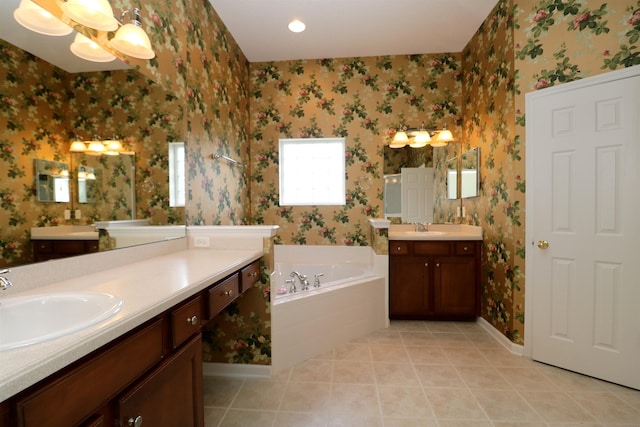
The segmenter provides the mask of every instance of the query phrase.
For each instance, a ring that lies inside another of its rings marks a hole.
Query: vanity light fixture
[[[29,0],[21,0],[19,6],[13,13],[14,19],[22,26],[30,30],[40,34],[54,36],[63,36],[71,33],[73,29],[55,17],[45,9]]]
[[[73,152],[84,152],[88,149],[84,141],[80,140],[76,140],[71,143],[70,147],[70,151]]]
[[[306,29],[306,25],[301,21],[297,19],[295,19],[288,24],[288,28],[291,32],[298,33],[302,32]]]
[[[121,140],[114,138],[104,141],[97,138],[89,142],[85,142],[81,140],[73,141],[70,146],[70,151],[79,153],[83,152],[90,155],[99,155],[103,154],[108,155],[118,155],[125,150],[124,149]]]
[[[434,147],[443,147],[454,140],[452,133],[446,128],[446,124],[441,130],[427,130],[423,125],[419,128],[407,128],[397,131],[389,145],[390,148],[401,148],[407,145],[413,148],[421,148],[427,145],[431,145]],[[435,140],[431,138],[435,136]]]
[[[133,8],[123,12],[121,16],[121,21],[123,21],[126,15],[129,15],[129,22],[123,25],[116,33],[113,39],[109,40],[109,45],[118,51],[126,55],[141,59],[151,59],[155,57],[155,54],[151,47],[151,43],[149,37],[142,28],[141,17],[139,9]]]
[[[115,60],[115,56],[100,46],[92,40],[81,34],[77,33],[72,44],[70,46],[71,52],[83,59],[94,62],[109,62]]]
[[[76,22],[88,27],[98,30],[105,31],[114,31],[118,29],[118,20],[114,17],[112,8],[107,0],[67,0],[60,5],[61,9],[65,14]]]

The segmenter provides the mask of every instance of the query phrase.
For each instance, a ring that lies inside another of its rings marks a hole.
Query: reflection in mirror
[[[477,147],[463,153],[462,152],[460,165],[461,187],[461,198],[470,198],[479,196],[479,185],[480,181],[479,174],[479,164],[480,160],[479,147]]]
[[[401,197],[402,193],[401,180],[401,174],[386,174],[384,177],[384,218],[387,219],[402,216],[401,207]]]
[[[457,157],[446,160],[448,161],[446,162],[447,170],[447,199],[452,200],[458,198],[458,161]]]
[[[35,173],[37,200],[40,202],[70,202],[69,177],[69,168],[68,163],[38,159],[35,159]]]
[[[83,204],[96,203],[98,199],[102,185],[102,169],[80,165],[82,166],[78,166],[77,175],[77,189],[78,203]]]

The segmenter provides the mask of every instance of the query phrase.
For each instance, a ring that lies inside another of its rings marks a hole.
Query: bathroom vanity
[[[98,252],[99,250],[99,234],[90,226],[84,226],[65,225],[56,227],[35,227],[31,229],[31,240],[34,259],[34,262],[39,262]]]
[[[25,292],[54,293],[62,290],[71,291],[107,292],[123,299],[122,309],[112,318],[89,329],[44,342],[0,352],[3,364],[0,379],[3,391],[0,397],[0,425],[9,427],[78,426],[204,426],[202,392],[202,350],[201,327],[260,279],[260,260],[262,250],[207,250],[182,251]]]
[[[400,226],[392,226],[389,232],[389,315],[391,319],[475,320],[480,314],[480,277],[482,242],[482,236],[480,227],[460,225],[437,224],[429,227],[429,231],[414,231],[414,225]]]

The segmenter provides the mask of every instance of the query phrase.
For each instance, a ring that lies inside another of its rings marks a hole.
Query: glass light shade
[[[70,46],[70,50],[77,56],[83,59],[94,62],[109,62],[114,60],[117,58],[92,40],[79,33],[77,33],[72,44]]]
[[[86,175],[86,179],[89,180],[96,180],[96,176],[95,176],[94,172],[88,172]]]
[[[151,59],[155,57],[155,54],[151,47],[150,39],[146,33],[141,27],[131,23],[127,23],[117,31],[114,38],[110,40],[110,43],[113,48],[126,55],[141,59]]]
[[[407,144],[403,142],[397,142],[393,141],[389,144],[389,148],[395,149],[404,147]]]
[[[76,140],[71,143],[70,147],[70,151],[73,152],[83,152],[87,150],[87,148],[84,142],[79,140]]]
[[[405,131],[398,131],[394,136],[392,143],[396,143],[398,144],[402,143],[404,144],[408,143],[409,139]]]
[[[428,132],[429,131],[421,130],[416,133],[413,142],[409,145],[413,148],[421,148],[427,145],[431,140],[430,136]]]
[[[13,15],[16,21],[25,28],[40,34],[54,36],[63,36],[71,33],[74,30],[68,25],[67,25],[40,6],[34,3],[30,0],[21,0],[18,8],[14,11]]]
[[[115,140],[109,140],[105,141],[106,147],[108,151],[120,152],[123,151],[123,147],[121,141],[117,140],[113,139]]]
[[[113,10],[107,0],[68,0],[60,5],[66,15],[75,21],[81,24],[94,29],[104,31],[115,31],[118,27],[118,21],[113,15]]]
[[[291,21],[288,25],[288,29],[293,32],[296,33],[302,32],[306,29],[306,25],[301,21],[296,19],[296,20]]]
[[[451,131],[446,128],[439,132],[439,133],[436,139],[439,141],[446,142],[452,142],[454,139],[452,134]]]
[[[89,144],[88,151],[98,154],[100,154],[106,151],[106,147],[104,145],[101,141],[91,141]]]
[[[87,175],[87,173],[83,170],[81,169],[78,173],[78,179],[86,179]]]

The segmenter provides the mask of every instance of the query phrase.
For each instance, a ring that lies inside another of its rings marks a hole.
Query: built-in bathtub
[[[388,322],[386,307],[386,281],[376,262],[376,257],[372,249],[367,247],[305,246],[275,245],[275,268],[271,278],[272,324],[272,374],[292,366],[302,361],[325,353],[333,348],[386,326]],[[299,279],[295,280],[296,291],[291,293],[291,283],[286,283],[294,270],[307,277],[309,282],[308,290],[302,290]],[[314,287],[315,274],[324,274],[319,276],[320,286]]]

